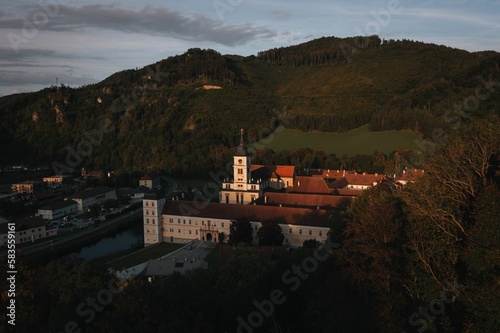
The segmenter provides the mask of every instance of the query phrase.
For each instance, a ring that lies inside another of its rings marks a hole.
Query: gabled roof
[[[75,199],[85,199],[102,194],[108,193],[109,192],[114,191],[116,190],[112,188],[108,188],[100,187],[101,188],[97,188],[87,189],[78,193],[72,195],[68,198]]]
[[[199,202],[187,201],[167,201],[163,210],[163,215],[168,215],[219,219],[232,220],[236,220],[246,217],[253,221],[262,221],[279,217],[283,217],[289,224],[296,225],[328,227],[328,220],[330,216],[339,216],[340,212],[336,211],[316,209],[285,207],[261,205],[245,205],[233,204],[211,203],[204,203],[202,206]]]
[[[323,209],[328,210],[346,210],[350,204],[353,197],[345,196],[324,195],[312,194],[290,193],[266,192],[267,202],[268,205],[275,205],[298,206]],[[265,197],[264,201],[266,201]]]
[[[305,176],[295,176],[293,187],[288,190],[290,192],[302,193],[317,194],[329,194],[333,193],[333,189],[329,185],[323,177]]]
[[[48,205],[39,208],[39,210],[54,210],[74,205],[76,206],[77,204],[75,201],[71,200],[58,200],[53,202]]]
[[[295,174],[295,166],[285,166],[279,165],[277,166],[268,166],[267,168],[272,172],[280,177],[293,177]]]
[[[150,172],[143,175],[140,180],[154,180],[160,178],[160,175],[156,172]]]
[[[22,219],[18,219],[12,222],[16,224],[16,232],[27,230],[33,228],[41,227],[45,227],[45,220],[43,220],[43,218],[39,216],[35,216],[35,217],[26,218]],[[8,223],[0,223],[0,234],[4,234],[8,233]]]
[[[346,173],[344,177],[350,185],[354,185],[373,186],[374,184],[386,179],[384,175],[372,174],[361,174],[357,173],[353,174],[348,174]]]
[[[360,195],[363,191],[364,190],[356,189],[336,189],[334,193],[340,196],[355,196]]]
[[[395,179],[398,181],[402,181],[409,182],[416,181],[416,180],[424,175],[424,170],[418,169],[405,169],[402,174],[398,177]]]

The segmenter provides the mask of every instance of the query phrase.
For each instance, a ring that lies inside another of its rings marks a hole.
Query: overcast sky
[[[500,0],[287,0],[172,0],[122,1],[94,0],[16,0],[0,5],[0,96],[18,92],[35,91],[55,84],[56,76],[60,83],[74,87],[97,82],[120,70],[145,66],[172,55],[181,54],[191,47],[212,48],[224,54],[250,55],[271,48],[296,44],[324,36],[344,37],[377,34],[384,39],[408,39],[441,44],[470,51],[491,50],[500,51]]]

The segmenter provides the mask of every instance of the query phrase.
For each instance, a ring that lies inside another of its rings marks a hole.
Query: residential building
[[[12,184],[11,188],[13,192],[19,193],[32,194],[36,193],[44,189],[44,183],[39,181],[28,181],[20,183]]]
[[[398,184],[403,185],[403,186],[415,181],[424,175],[424,170],[416,169],[404,169],[400,175],[395,177],[397,185]]]
[[[77,211],[78,205],[76,201],[72,200],[59,200],[51,203],[39,209],[38,210],[38,216],[41,216],[43,219],[48,220],[58,219],[74,213]]]
[[[101,204],[108,200],[112,199],[117,200],[116,190],[112,188],[94,188],[92,189],[87,189],[71,196],[65,199],[74,200],[77,204],[77,211],[80,212],[88,210],[89,207],[95,204]]]
[[[144,186],[150,189],[155,189],[159,188],[161,178],[159,174],[155,172],[149,172],[142,176],[139,182],[139,186]]]
[[[18,244],[36,240],[47,237],[45,226],[45,221],[41,217],[38,216],[30,218],[16,220],[11,223],[0,223],[0,246],[6,246],[8,239],[9,226],[15,225],[15,234],[16,244]]]
[[[56,187],[60,187],[61,185],[69,183],[72,179],[73,177],[69,175],[53,175],[55,176],[45,177],[43,178],[43,182],[45,182],[48,186],[53,188]]]

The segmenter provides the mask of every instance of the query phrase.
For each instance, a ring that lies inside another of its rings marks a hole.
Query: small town
[[[20,0],[3,3],[0,12],[0,278],[0,333],[313,333],[496,333],[500,331],[500,50],[499,1],[411,1],[393,0],[239,1],[235,0],[189,1]]]

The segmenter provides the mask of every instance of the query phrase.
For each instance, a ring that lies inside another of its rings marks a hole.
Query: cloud
[[[48,65],[40,63],[40,59],[46,58],[51,60],[62,59],[83,59],[102,60],[105,58],[92,56],[93,57],[86,56],[84,57],[79,55],[73,54],[61,53],[54,50],[37,49],[31,48],[15,50],[11,48],[0,47],[0,67],[13,66],[36,67],[42,67]],[[56,67],[66,67],[60,64]]]
[[[250,41],[275,37],[277,34],[268,28],[255,26],[249,23],[245,24],[227,24],[199,14],[190,16],[162,7],[145,6],[140,10],[121,9],[116,5],[88,5],[80,7],[59,6],[57,13],[46,20],[38,22],[37,29],[52,31],[81,31],[87,29],[103,29],[119,31],[129,33],[135,33],[155,35],[164,35],[190,41],[209,41],[229,46],[241,45]],[[23,29],[23,20],[19,18],[12,18],[0,17],[0,28],[11,29]],[[42,10],[34,6],[25,18],[29,19]]]
[[[273,18],[279,20],[286,20],[291,18],[292,17],[292,13],[290,11],[282,10],[274,10],[270,12],[270,13]]]
[[[21,70],[0,70],[1,86],[20,86],[28,84],[32,85],[37,84],[48,86],[55,84],[56,77],[58,78],[60,83],[77,86],[80,86],[86,84],[94,83],[96,80],[93,78],[85,76],[74,76],[69,74],[49,72],[29,72]]]
[[[405,9],[402,14],[406,16],[417,17],[439,20],[454,21],[459,22],[465,24],[471,24],[479,26],[484,26],[496,30],[500,29],[500,23],[493,21],[489,20],[485,17],[471,16],[470,15],[454,13],[449,11],[434,9]]]

